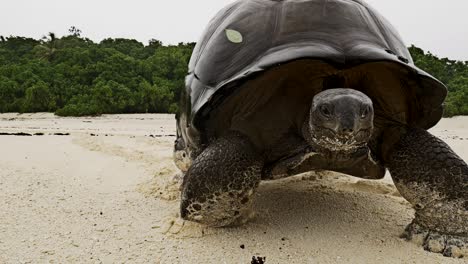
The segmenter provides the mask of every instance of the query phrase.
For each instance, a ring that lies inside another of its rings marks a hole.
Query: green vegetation
[[[132,39],[106,39],[97,44],[87,38],[82,37],[79,29],[71,27],[68,35],[58,39],[52,32],[40,40],[22,37],[0,37],[0,112],[54,112],[58,115],[67,116],[97,115],[105,113],[176,113],[178,99],[183,89],[187,65],[195,43],[182,43],[178,45],[166,46],[157,40],[150,40],[148,46]],[[446,103],[446,116],[468,115],[468,62],[453,61],[445,58],[441,59],[412,45],[410,51],[418,66],[448,85],[450,93]]]
[[[177,111],[177,100],[183,88],[188,62],[195,43],[181,43],[175,46],[164,46],[160,41],[150,40],[146,46],[136,40],[126,39],[106,39],[97,44],[81,35],[80,30],[72,27],[68,36],[58,38],[52,33],[40,40],[21,37],[0,37],[0,112],[54,112],[58,115],[67,116],[96,115],[107,113],[165,113]]]
[[[446,58],[439,58],[429,52],[426,53],[421,49],[413,45],[409,49],[416,65],[423,70],[432,75],[447,85],[449,93],[445,103],[445,111],[444,115],[447,117],[451,117],[457,115],[468,115],[468,61],[460,61],[450,60]]]

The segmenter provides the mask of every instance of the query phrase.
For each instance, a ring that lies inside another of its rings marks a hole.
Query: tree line
[[[458,115],[468,115],[468,61],[459,61],[446,58],[440,58],[430,52],[426,52],[416,46],[412,45],[409,49],[410,52],[416,65],[421,69],[432,75],[446,85],[448,89],[448,96],[445,102],[445,108],[444,117],[450,117]]]
[[[146,45],[133,39],[109,38],[97,43],[81,35],[81,30],[71,26],[68,35],[58,38],[53,32],[38,40],[31,38],[14,36],[6,37],[0,36],[0,112],[53,112],[61,116],[75,116],[123,113],[175,113],[178,109],[179,98],[184,87],[184,79],[187,72],[187,66],[195,43],[180,43],[176,45],[163,45],[160,41],[153,39]],[[441,58],[412,45],[410,51],[417,65],[443,82],[447,84],[450,92],[446,102],[445,116],[468,115],[468,62],[463,62]]]
[[[195,43],[181,43],[177,45],[164,46],[160,41],[152,39],[147,46],[133,39],[104,39],[99,43],[95,43],[89,39],[81,36],[81,31],[73,27],[69,31],[69,35],[59,38],[52,32],[40,40],[16,36],[0,37],[0,112],[54,112],[58,115],[69,116],[97,115],[107,113],[172,113],[177,111],[177,100],[184,86],[184,80],[187,70],[187,65]]]

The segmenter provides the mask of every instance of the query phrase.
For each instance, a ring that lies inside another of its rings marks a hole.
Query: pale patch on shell
[[[226,35],[229,41],[233,43],[241,43],[243,42],[243,38],[242,34],[238,31],[231,29],[225,29]]]

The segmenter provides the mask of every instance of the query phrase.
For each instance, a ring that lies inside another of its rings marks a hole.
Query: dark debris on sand
[[[0,133],[0,136],[32,136],[32,134],[22,132],[16,133],[2,133],[4,132]]]
[[[266,262],[266,257],[259,257],[253,256],[252,259],[251,264],[265,264]]]
[[[173,137],[177,136],[175,134],[159,135],[155,135],[149,134],[151,135],[147,135],[147,137],[155,138],[168,137]]]
[[[34,134],[22,132],[12,133],[0,132],[0,136],[29,136],[27,137],[34,136],[44,136],[45,134],[41,132],[34,133]],[[63,136],[68,136],[71,134],[69,133],[53,133],[48,135]]]
[[[68,136],[71,134],[69,133],[55,133],[52,135],[61,136]]]

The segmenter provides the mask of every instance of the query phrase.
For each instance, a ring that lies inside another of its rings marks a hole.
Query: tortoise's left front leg
[[[415,207],[416,213],[414,221],[406,229],[406,235],[407,239],[422,243],[426,250],[454,257],[468,257],[468,165],[452,151],[448,145],[423,129],[410,129],[397,145],[386,163],[389,169],[396,186],[401,194],[406,199]]]
[[[194,161],[183,178],[181,201],[181,215],[183,219],[196,222],[210,226],[219,227],[243,224],[250,216],[254,193],[261,181],[260,174],[263,163],[262,158],[257,152],[248,137],[238,132],[233,131],[228,134],[213,141]]]

